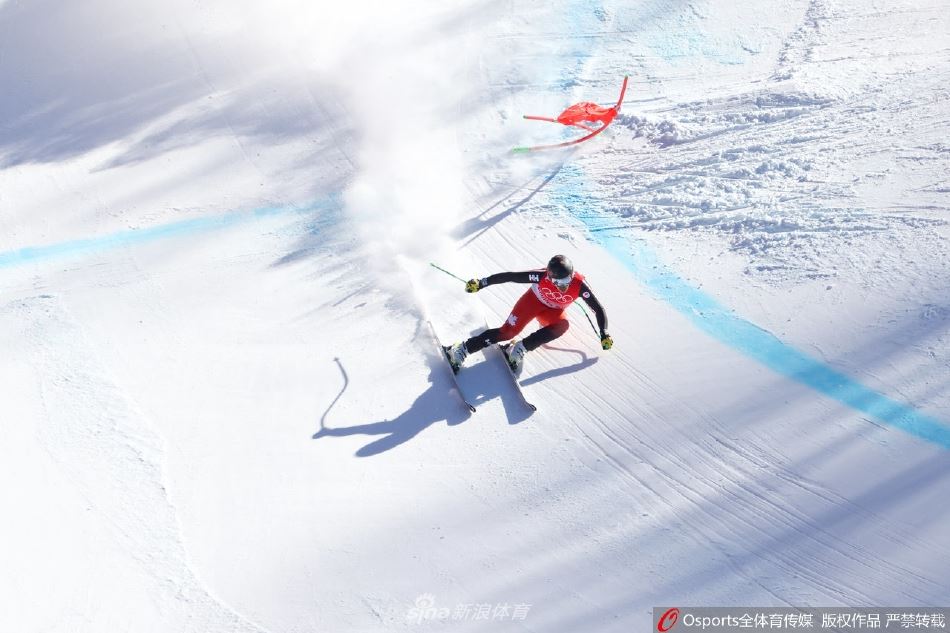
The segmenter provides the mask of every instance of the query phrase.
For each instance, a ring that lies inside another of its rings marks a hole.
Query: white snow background
[[[653,605],[947,606],[950,589],[950,230],[950,6],[934,0],[638,1],[324,3],[225,1],[6,0],[0,11],[0,632],[627,631],[649,627]],[[430,261],[466,278],[542,266],[556,252],[570,256],[607,309],[615,348],[605,352],[579,309],[565,337],[528,355],[521,384],[539,411],[525,410],[496,354],[473,354],[459,379],[479,411],[463,408],[427,323],[448,343],[503,320],[524,286],[494,286],[471,296]],[[578,100],[614,103],[624,74],[631,80],[621,114],[605,133],[575,149],[511,155],[512,146],[561,141],[572,133],[520,115],[554,115]]]

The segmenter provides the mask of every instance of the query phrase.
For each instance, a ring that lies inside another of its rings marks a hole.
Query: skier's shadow
[[[329,428],[325,426],[325,420],[321,420],[321,429],[311,437],[315,439],[331,436],[370,435],[383,435],[384,437],[371,442],[358,450],[355,455],[359,457],[373,456],[396,447],[412,439],[425,429],[434,424],[443,421],[450,425],[456,425],[466,420],[472,414],[451,394],[452,382],[434,367],[430,367],[429,388],[418,397],[406,411],[394,419],[337,428]],[[439,358],[433,362],[442,362]]]
[[[431,425],[444,421],[450,426],[460,424],[472,414],[460,403],[453,401],[454,396],[450,393],[451,383],[449,379],[438,376],[438,372],[433,369],[430,374],[430,386],[410,406],[406,411],[394,419],[337,428],[323,427],[311,437],[315,439],[331,436],[370,435],[384,435],[379,439],[373,441],[357,450],[356,457],[369,457],[394,448],[412,439]]]
[[[416,399],[407,410],[394,419],[336,428],[327,428],[321,420],[321,429],[311,437],[315,439],[331,436],[370,435],[384,435],[379,439],[375,440],[357,450],[355,456],[360,457],[374,456],[407,442],[432,425],[443,421],[452,426],[462,423],[470,417],[471,413],[452,392],[454,384],[446,374],[442,359],[434,358],[430,361],[429,388]],[[466,369],[466,375],[471,377],[471,383],[483,385],[482,391],[472,403],[477,404],[500,396],[509,416],[524,407],[513,401],[514,394],[504,394],[503,379],[499,381],[497,367],[493,368],[485,361]],[[520,411],[520,415],[526,417],[530,412]]]
[[[598,357],[590,357],[584,352],[579,350],[556,347],[549,345],[543,345],[544,349],[562,352],[568,352],[580,356],[580,361],[573,364],[549,370],[521,381],[521,386],[526,386],[556,377],[561,376],[583,370],[598,362]]]

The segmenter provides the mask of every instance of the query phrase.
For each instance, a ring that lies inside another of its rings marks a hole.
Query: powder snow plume
[[[463,38],[453,37],[453,25],[431,5],[421,6],[408,11],[405,6],[380,8],[389,12],[385,19],[374,18],[375,29],[361,33],[359,47],[340,67],[347,75],[340,79],[356,142],[351,154],[356,172],[344,193],[345,208],[365,240],[363,245],[380,260],[379,255],[405,257],[419,262],[449,245],[449,234],[462,215],[464,163],[455,137],[463,91],[456,80],[470,62]]]

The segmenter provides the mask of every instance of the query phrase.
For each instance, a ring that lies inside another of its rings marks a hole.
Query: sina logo
[[[659,619],[657,626],[657,631],[660,633],[666,633],[674,628],[675,625],[678,620],[680,612],[678,608],[671,608],[666,611],[663,614]]]

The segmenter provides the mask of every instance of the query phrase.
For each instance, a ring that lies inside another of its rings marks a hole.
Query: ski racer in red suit
[[[512,339],[518,335],[528,323],[536,319],[542,327],[525,338],[509,346],[505,351],[509,364],[516,373],[520,371],[525,353],[533,350],[562,336],[570,328],[564,310],[580,297],[589,305],[596,315],[603,350],[612,348],[613,342],[607,331],[607,319],[605,311],[591,290],[582,274],[575,272],[569,259],[563,255],[555,255],[548,263],[547,268],[522,272],[502,272],[479,280],[473,279],[466,282],[466,291],[472,293],[493,284],[512,282],[533,284],[517,302],[502,327],[488,329],[448,348],[446,354],[453,369],[457,374],[468,355],[495,343]]]

